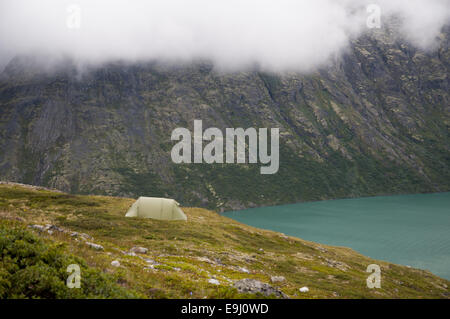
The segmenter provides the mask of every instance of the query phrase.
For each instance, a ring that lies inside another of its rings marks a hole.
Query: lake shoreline
[[[439,192],[441,193],[411,194],[367,197],[330,200],[256,208],[227,212],[222,215],[252,226],[280,232],[306,240],[328,245],[348,247],[360,253],[370,257],[430,271],[444,278],[450,278],[450,192]]]

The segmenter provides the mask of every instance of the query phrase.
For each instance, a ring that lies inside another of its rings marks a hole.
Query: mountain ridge
[[[447,26],[441,34],[438,48],[429,52],[419,50],[402,40],[389,28],[371,32],[353,41],[349,51],[318,71],[307,75],[292,72],[280,74],[255,71],[218,73],[210,63],[202,62],[174,66],[155,62],[138,64],[112,63],[97,67],[80,75],[74,66],[64,61],[65,70],[54,73],[34,69],[18,57],[5,68],[0,84],[0,179],[46,186],[74,193],[128,196],[162,196],[173,197],[182,204],[224,210],[326,199],[393,194],[450,191],[450,151],[449,126],[450,122],[449,75],[450,64],[449,31]],[[171,164],[170,151],[175,142],[170,140],[170,132],[177,127],[185,127],[191,130],[195,119],[203,119],[203,127],[216,127],[224,131],[225,127],[280,127],[280,171],[272,176],[260,176],[259,165],[215,164]]]

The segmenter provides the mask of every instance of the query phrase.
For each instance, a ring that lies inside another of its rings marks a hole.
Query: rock
[[[45,226],[45,230],[50,233],[50,232],[52,233],[56,231],[59,232],[64,232],[64,230],[62,228],[58,227],[55,225],[48,224]]]
[[[73,231],[75,232],[71,232],[70,235],[72,237],[79,237],[84,240],[86,241],[87,240],[91,240],[91,241],[95,239],[91,236],[85,233],[80,233]]]
[[[279,282],[283,282],[285,281],[285,277],[283,276],[272,276],[271,278],[271,282],[274,283]]]
[[[350,267],[348,265],[342,262],[330,259],[325,259],[327,266],[331,267],[336,268],[343,271],[348,271],[346,270]]]
[[[214,264],[216,263],[207,257],[199,257],[196,259],[202,262],[205,262],[210,264]]]
[[[135,246],[130,249],[130,252],[133,252],[139,254],[146,254],[148,251],[148,249],[143,247],[139,247]]]
[[[215,261],[217,265],[224,266],[224,264],[221,259],[216,257],[215,259],[214,257],[214,261]]]
[[[244,267],[238,267],[238,269],[240,272],[247,273],[247,274],[251,272],[246,268]]]
[[[321,246],[317,246],[316,248],[318,248],[316,249],[323,253],[327,252],[329,251],[325,248]]]
[[[147,258],[143,258],[144,261],[150,265],[160,265],[160,263],[152,259]]]
[[[135,252],[125,252],[125,255],[132,256],[137,256]]]
[[[300,288],[299,291],[303,293],[309,292],[309,288],[305,286],[305,287]]]
[[[273,287],[266,283],[253,279],[243,279],[236,282],[235,281],[234,287],[241,293],[260,293],[266,296],[269,296],[274,295],[277,297],[286,298],[286,295],[277,289]]]
[[[88,245],[91,249],[92,248],[96,250],[104,250],[104,247],[98,244],[93,243],[89,242],[85,242],[87,246]]]
[[[221,283],[216,279],[210,279],[209,278],[208,283],[216,285],[218,285]]]
[[[111,262],[111,265],[115,267],[119,267],[120,266],[120,262],[117,260],[115,260]]]
[[[45,227],[41,225],[30,225],[29,227],[33,229],[37,230],[41,232],[45,231]]]
[[[91,236],[85,233],[80,233],[79,236],[83,239],[88,240],[92,240],[95,239]]]

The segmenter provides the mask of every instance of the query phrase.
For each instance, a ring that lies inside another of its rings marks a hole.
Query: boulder
[[[286,295],[277,289],[273,287],[266,283],[253,279],[243,279],[235,282],[234,287],[241,293],[254,293],[252,294],[260,293],[265,296],[269,296],[274,295],[277,297],[286,298]]]
[[[37,230],[41,232],[45,231],[45,227],[41,225],[30,225],[29,227],[33,229]]]
[[[111,265],[115,267],[119,267],[120,266],[120,262],[117,260],[115,260],[111,262]]]
[[[271,278],[271,282],[274,283],[279,282],[283,282],[285,281],[285,277],[281,276],[272,276]]]
[[[95,239],[91,236],[85,233],[80,233],[79,236],[83,239],[88,240],[92,240]]]
[[[211,279],[208,280],[208,283],[216,285],[218,285],[221,283],[216,279],[211,278]]]
[[[250,272],[247,268],[243,267],[238,267],[238,270],[241,272],[249,274]]]
[[[55,231],[60,232],[64,232],[64,230],[62,228],[58,227],[55,225],[48,224],[45,226],[45,230],[49,232],[53,232]]]
[[[139,254],[145,254],[149,251],[148,250],[147,248],[135,246],[130,249],[130,252],[133,252]]]
[[[299,291],[303,293],[309,292],[309,288],[305,286],[305,287],[300,288]]]
[[[104,250],[104,247],[98,244],[93,243],[89,242],[86,242],[86,246],[87,245],[91,248],[95,249],[96,250]]]

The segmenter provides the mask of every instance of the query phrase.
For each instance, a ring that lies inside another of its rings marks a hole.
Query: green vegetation
[[[189,221],[163,221],[124,217],[125,213],[134,200],[126,198],[72,195],[29,187],[0,184],[0,295],[4,298],[225,298],[264,297],[260,295],[241,294],[232,286],[235,281],[246,278],[256,279],[270,284],[292,298],[450,298],[450,282],[425,271],[374,260],[363,256],[347,248],[321,245],[273,232],[247,226],[204,209],[196,208],[183,208]],[[67,266],[74,263],[81,266],[82,289],[69,289],[65,287]],[[374,263],[379,264],[382,270],[382,289],[370,289],[366,288],[367,266]],[[72,231],[94,237],[88,241],[104,246],[103,251],[89,248],[82,236],[72,236]],[[58,226],[60,231],[40,231],[26,226],[48,224]],[[145,254],[127,254],[134,245],[149,249]],[[286,281],[271,283],[271,276],[284,276]],[[309,287],[309,293],[300,293],[299,288],[305,286]],[[208,282],[213,278],[219,281],[219,286]],[[112,261],[121,262],[119,267],[111,266]]]
[[[16,222],[2,221],[0,227],[0,298],[120,298],[135,298],[141,296],[135,292],[121,287],[117,282],[117,276],[106,274],[99,270],[88,266],[85,260],[67,253],[64,244],[42,239],[32,233]],[[69,289],[66,285],[66,280],[68,276],[67,267],[72,264],[76,264],[80,266],[82,277],[80,289]]]
[[[206,194],[207,205],[196,197],[195,193],[185,192],[179,196],[181,202],[188,202],[198,206],[205,206],[218,209],[229,209],[227,202],[234,198],[241,198],[246,206],[260,206],[278,204],[294,203],[300,201],[313,201],[334,198],[356,197],[395,194],[419,193],[427,189],[427,185],[417,173],[406,167],[398,165],[387,164],[364,154],[353,154],[353,161],[349,162],[338,152],[330,152],[328,160],[322,163],[309,159],[300,159],[288,148],[281,143],[280,148],[280,168],[277,174],[271,175],[260,175],[260,165],[231,164],[213,165],[204,164],[188,165],[181,165],[174,167],[175,177],[182,189],[192,189]]]

